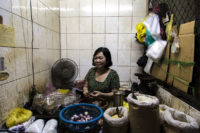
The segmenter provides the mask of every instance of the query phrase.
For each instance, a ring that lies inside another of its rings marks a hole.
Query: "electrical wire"
[[[30,0],[30,11],[31,19],[32,33],[32,38],[31,42],[32,50],[32,71],[33,81],[32,92],[35,88],[35,81],[34,68],[33,57],[34,59],[33,54],[34,56],[33,51],[34,50],[33,47],[34,36],[33,25],[33,21],[32,8],[32,0]]]

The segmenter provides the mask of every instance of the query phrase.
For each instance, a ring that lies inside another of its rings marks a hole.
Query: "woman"
[[[107,48],[103,47],[99,47],[95,52],[93,56],[93,62],[92,64],[96,67],[91,68],[87,74],[85,78],[85,83],[83,89],[84,92],[83,92],[85,96],[99,97],[103,97],[110,98],[113,96],[113,91],[119,89],[120,85],[119,81],[119,77],[116,71],[112,69],[108,68],[112,65],[111,55],[110,52]],[[89,93],[90,92],[92,93]]]

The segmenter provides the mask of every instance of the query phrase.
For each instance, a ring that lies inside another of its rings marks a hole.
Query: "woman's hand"
[[[88,88],[88,82],[86,80],[84,83],[83,92],[84,96],[88,97],[89,93]]]
[[[94,97],[98,97],[102,96],[102,92],[98,91],[93,91],[95,92],[90,93],[90,96]]]
[[[84,96],[88,96],[89,93],[88,90],[84,90],[83,92]]]

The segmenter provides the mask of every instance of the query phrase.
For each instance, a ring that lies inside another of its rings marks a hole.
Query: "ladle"
[[[120,111],[117,105],[116,110],[116,111],[119,119],[121,116],[120,112],[121,110],[120,108]]]

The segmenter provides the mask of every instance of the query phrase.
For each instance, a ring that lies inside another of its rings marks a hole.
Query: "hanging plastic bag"
[[[139,23],[136,25],[137,37],[137,38],[140,43],[144,43],[145,39],[146,28],[145,27],[143,23],[141,23],[143,22]]]
[[[144,53],[142,57],[139,58],[137,62],[138,66],[143,67],[145,67],[146,63],[147,65],[148,56],[147,58],[146,53]]]
[[[155,62],[159,62],[159,60],[160,60],[162,56],[164,51],[167,44],[167,41],[162,40],[158,40],[156,41],[151,45],[150,46],[147,51],[146,54],[149,58],[150,58]]]
[[[136,25],[136,29],[137,33],[136,36],[137,40],[141,43],[144,43],[145,41],[146,32],[146,28],[144,24],[143,23],[144,21],[148,19],[149,15],[148,16],[144,18],[141,22]]]
[[[147,45],[151,45],[154,41],[155,43],[155,39],[152,37],[150,32],[148,31],[150,30],[146,30],[146,35],[145,42]]]
[[[158,15],[154,13],[150,13],[149,16],[143,23],[145,26],[148,31],[149,29],[149,31],[154,39],[156,40],[161,39],[160,34],[160,26],[159,19]]]
[[[153,65],[153,60],[150,58],[148,58],[146,66],[144,67],[144,71],[149,74],[150,74],[152,65]]]
[[[176,36],[173,41],[171,48],[171,53],[176,54],[178,54],[180,51],[179,40],[180,39]]]
[[[17,125],[26,121],[29,120],[32,115],[32,112],[29,110],[22,108],[18,107],[14,109],[13,109],[10,114],[9,114],[7,119],[6,122],[6,126],[9,128],[13,126]]]
[[[166,32],[167,40],[168,42],[172,42],[173,40],[172,33],[173,19],[173,13],[170,18],[170,22],[167,24],[166,28]]]

